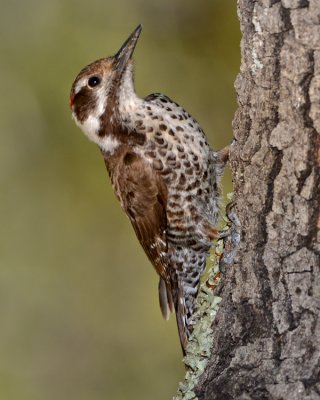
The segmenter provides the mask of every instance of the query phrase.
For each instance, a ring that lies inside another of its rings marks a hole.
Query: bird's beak
[[[114,57],[115,61],[115,67],[116,71],[120,74],[124,71],[132,57],[135,48],[142,29],[142,25],[140,24],[134,31],[122,46],[119,51],[118,51]]]

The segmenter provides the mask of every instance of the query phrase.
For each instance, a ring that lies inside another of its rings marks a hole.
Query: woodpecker
[[[228,154],[227,150],[216,152],[210,148],[206,136],[196,120],[179,105],[166,96],[159,93],[152,94],[144,98],[138,97],[134,89],[132,56],[142,29],[140,24],[113,57],[102,58],[88,65],[80,71],[71,88],[70,103],[74,120],[88,138],[99,146],[115,193],[123,209],[127,215],[142,246],[151,263],[159,275],[159,295],[160,307],[164,318],[168,319],[170,312],[175,312],[181,344],[184,353],[194,322],[193,316],[196,309],[196,298],[200,282],[213,239],[218,237],[217,224],[219,216],[219,203],[220,195],[219,182]]]

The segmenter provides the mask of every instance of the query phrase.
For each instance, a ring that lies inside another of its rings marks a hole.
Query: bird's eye
[[[88,80],[88,86],[91,88],[98,86],[101,82],[101,78],[98,76],[91,76]]]

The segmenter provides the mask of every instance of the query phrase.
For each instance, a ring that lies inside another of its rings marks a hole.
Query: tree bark
[[[243,38],[241,44],[242,58],[241,71],[236,81],[239,108],[234,119],[234,141],[231,152],[231,166],[235,188],[235,208],[241,224],[241,240],[236,263],[222,272],[222,280],[217,293],[222,299],[214,325],[214,341],[210,360],[195,389],[198,399],[222,400],[227,399],[320,399],[320,325],[318,317],[320,306],[319,253],[320,151],[320,0],[238,0],[238,10]]]

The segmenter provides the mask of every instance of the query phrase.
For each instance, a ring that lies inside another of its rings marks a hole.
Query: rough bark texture
[[[239,107],[234,120],[235,143],[232,147],[231,164],[235,186],[236,210],[242,226],[242,237],[237,263],[224,271],[222,285],[218,290],[222,300],[214,325],[215,335],[212,357],[196,389],[198,399],[309,399],[320,399],[320,323],[318,317],[320,309],[319,244],[319,186],[320,80],[320,0],[239,0],[238,9],[243,37],[241,45],[242,55],[241,71],[236,82]]]

